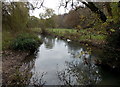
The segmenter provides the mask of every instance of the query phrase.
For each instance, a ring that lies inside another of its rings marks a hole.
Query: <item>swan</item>
[[[67,38],[67,42],[70,42],[72,40],[68,39]]]

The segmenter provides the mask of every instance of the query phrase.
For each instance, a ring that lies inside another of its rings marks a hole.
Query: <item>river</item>
[[[30,81],[32,85],[32,83],[50,85],[97,85],[119,85],[120,83],[120,81],[119,76],[115,75],[108,71],[102,69],[94,64],[94,61],[97,57],[98,59],[101,52],[101,50],[100,49],[92,48],[92,53],[89,53],[88,48],[88,47],[79,44],[71,41],[62,40],[54,37],[46,36],[38,36],[42,38],[43,42],[38,49],[38,50],[34,56],[30,57],[23,61],[23,66],[29,68],[29,73],[30,71],[31,75]]]

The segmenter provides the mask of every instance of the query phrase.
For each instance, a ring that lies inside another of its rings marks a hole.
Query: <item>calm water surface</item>
[[[39,48],[37,53],[35,57],[29,58],[29,60],[25,61],[24,64],[25,65],[30,68],[30,72],[32,73],[31,82],[31,83],[35,81],[39,83],[39,82],[44,83],[44,81],[46,85],[60,85],[64,84],[77,85],[92,84],[113,85],[120,84],[120,80],[119,77],[112,74],[108,71],[104,71],[95,65],[94,62],[95,58],[99,58],[98,56],[100,52],[101,51],[97,49],[96,48],[90,56],[89,53],[88,54],[86,47],[76,43],[70,42],[64,41],[66,40],[61,40],[57,38],[49,37],[51,36],[44,37],[42,36],[43,43]]]

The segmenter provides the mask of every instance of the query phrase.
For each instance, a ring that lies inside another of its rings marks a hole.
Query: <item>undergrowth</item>
[[[28,51],[33,52],[37,49],[42,42],[40,39],[41,38],[37,38],[39,37],[33,34],[25,33],[21,33],[23,34],[20,34],[12,41],[11,46],[10,48],[14,50]]]

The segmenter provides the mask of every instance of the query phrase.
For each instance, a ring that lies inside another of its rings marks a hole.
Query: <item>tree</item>
[[[104,13],[97,7],[92,3],[94,2],[87,2],[89,3],[83,2],[82,3],[84,4],[93,12],[99,15],[100,19],[104,22],[106,22],[107,19]]]
[[[78,9],[81,7],[85,7],[78,3],[81,3],[87,7],[94,13],[98,14],[99,18],[104,22],[106,22],[107,18],[105,14],[92,2],[86,2],[82,0],[74,0],[76,1],[72,0],[66,0],[68,1],[65,0],[65,3],[63,3],[63,0],[61,0],[60,8],[61,6],[65,6],[63,7],[67,8],[69,3],[72,7],[72,8],[77,10]],[[79,5],[79,6],[78,7],[78,5]]]
[[[64,20],[64,24],[66,28],[75,28],[80,22],[79,18],[80,20],[80,17],[77,11],[72,10],[65,16]]]
[[[5,2],[7,3],[3,2],[3,6],[2,9],[3,13],[2,14],[3,20],[2,24],[3,22],[3,29],[6,28],[4,29],[8,28],[9,30],[9,28],[15,31],[22,30],[26,28],[27,20],[28,22],[29,12],[29,8],[27,7],[27,3],[23,2],[25,3],[21,2],[8,2],[10,3]]]
[[[41,26],[41,20],[38,18],[34,16],[30,16],[28,21],[27,26],[29,28],[40,28]]]
[[[110,4],[112,3],[108,2],[105,2],[105,6],[108,14],[108,16],[112,17],[113,15],[112,14],[112,10]]]
[[[45,14],[44,14],[46,18],[49,18],[53,16],[54,14],[54,10],[49,8],[48,7],[45,11]]]
[[[46,26],[47,28],[51,28],[55,27],[54,16],[54,10],[49,8],[48,7],[45,11],[45,13],[41,13],[39,14],[40,18],[43,23],[42,24],[42,28],[44,25],[44,29]]]

